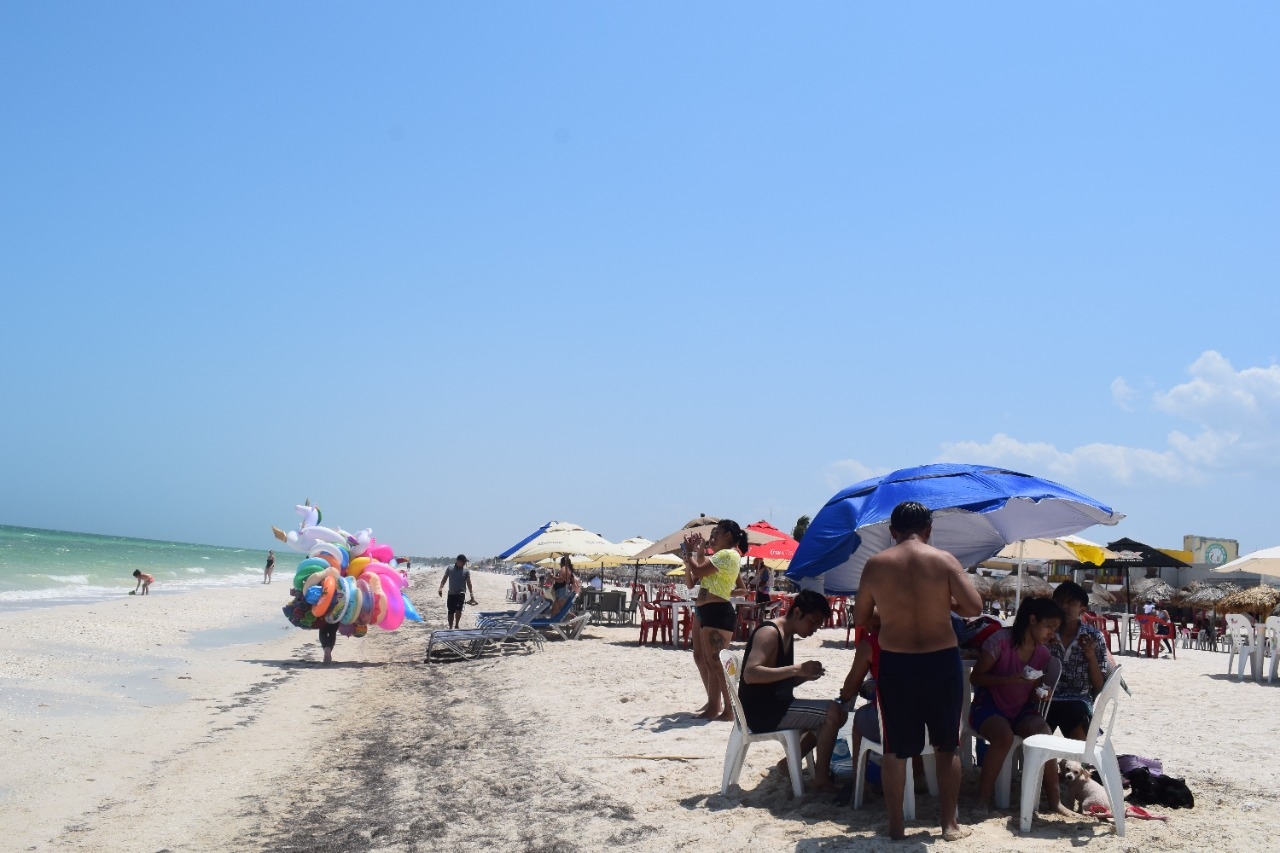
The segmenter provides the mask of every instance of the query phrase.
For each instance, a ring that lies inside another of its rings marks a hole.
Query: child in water
[[[134,570],[133,575],[137,580],[137,584],[132,594],[137,594],[140,587],[142,595],[147,595],[149,591],[149,587],[154,581],[154,577],[139,570]]]

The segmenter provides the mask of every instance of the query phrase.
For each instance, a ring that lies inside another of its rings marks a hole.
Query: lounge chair
[[[531,600],[512,618],[482,619],[476,628],[462,629],[439,629],[432,632],[429,638],[425,661],[431,662],[433,650],[438,646],[461,658],[477,657],[488,651],[515,644],[523,645],[529,641],[540,648],[543,636],[530,625],[546,605],[545,600]]]

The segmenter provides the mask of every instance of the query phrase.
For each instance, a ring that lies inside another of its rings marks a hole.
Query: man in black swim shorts
[[[446,600],[448,628],[460,628],[461,616],[468,592],[474,602],[474,594],[469,571],[466,567],[467,559],[464,554],[458,554],[454,566],[445,571],[437,593],[443,597],[445,584],[449,585],[449,594]]]
[[[904,838],[903,798],[906,760],[923,751],[925,730],[935,750],[943,839],[950,842],[970,835],[971,829],[957,825],[956,814],[961,771],[957,750],[964,683],[956,636],[951,623],[951,610],[962,616],[979,616],[983,602],[956,557],[928,544],[932,529],[931,511],[917,502],[903,502],[893,510],[889,529],[895,545],[871,557],[864,567],[855,604],[855,621],[859,627],[870,627],[873,608],[880,616],[879,642],[881,647],[877,691],[880,717],[886,737],[882,775],[891,838]]]

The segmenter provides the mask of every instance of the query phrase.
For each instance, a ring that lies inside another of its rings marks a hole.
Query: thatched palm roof
[[[1131,596],[1133,601],[1141,601],[1150,600],[1160,602],[1171,600],[1178,592],[1166,582],[1159,578],[1145,578],[1131,584]]]
[[[974,573],[969,575],[969,578],[977,592],[984,601],[991,600],[995,597],[992,593],[993,581],[990,577]]]
[[[1280,604],[1280,589],[1268,586],[1257,586],[1234,593],[1224,597],[1217,602],[1216,608],[1219,613],[1246,613],[1260,617],[1264,617]]]
[[[1175,600],[1180,606],[1198,609],[1216,609],[1219,601],[1226,596],[1241,591],[1238,586],[1230,582],[1225,582],[1214,584],[1197,581],[1192,581],[1184,590],[1180,591]]]
[[[1049,583],[1034,575],[1024,575],[1022,581],[1022,598],[1045,597],[1052,597],[1053,588]],[[1007,600],[1015,598],[1017,594],[1018,578],[1016,574],[1010,574],[996,581],[994,585],[993,593],[995,597]]]
[[[1101,605],[1109,605],[1115,603],[1116,599],[1114,595],[1101,586],[1094,586],[1089,593],[1089,603],[1096,606]]]

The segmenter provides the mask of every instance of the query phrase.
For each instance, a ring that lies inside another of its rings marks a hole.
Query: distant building
[[[1236,559],[1239,555],[1238,540],[1185,535],[1183,539],[1183,549],[1192,553],[1192,564],[1207,564],[1211,567],[1221,565]]]

